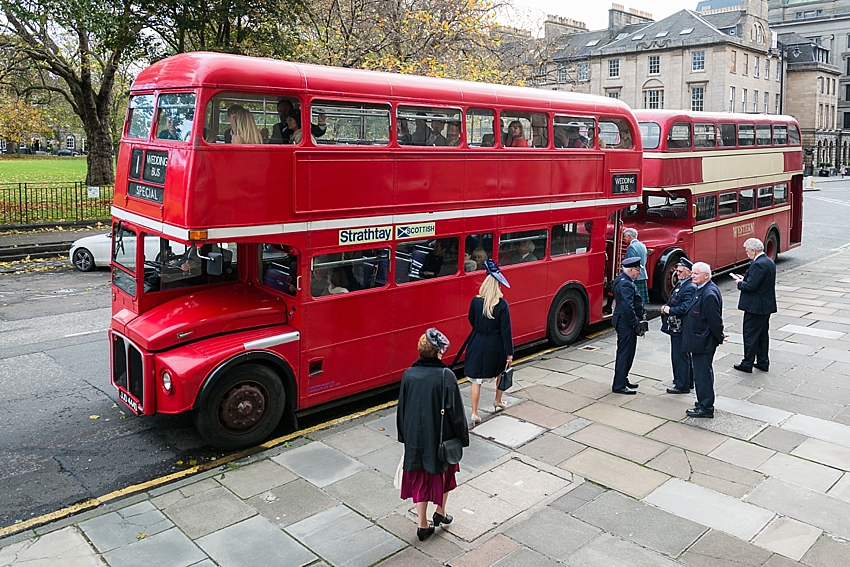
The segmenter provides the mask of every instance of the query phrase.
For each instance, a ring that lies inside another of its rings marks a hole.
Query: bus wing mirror
[[[220,276],[223,272],[223,257],[222,253],[216,252],[210,252],[207,261],[207,274],[215,276]]]

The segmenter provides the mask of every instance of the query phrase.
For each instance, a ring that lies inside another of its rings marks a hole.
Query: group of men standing
[[[692,263],[683,257],[676,267],[678,281],[672,290],[668,302],[661,308],[662,318],[661,331],[670,336],[673,374],[673,387],[666,390],[670,394],[687,394],[696,389],[697,403],[685,413],[691,418],[714,418],[714,378],[712,362],[717,347],[725,341],[722,313],[722,295],[711,279],[711,267],[703,262]],[[764,252],[764,245],[759,239],[750,238],[743,244],[748,257],[752,261],[744,276],[732,274],[741,293],[738,308],[744,312],[743,329],[744,359],[733,367],[737,370],[751,374],[753,368],[768,372],[768,335],[770,314],[777,311],[775,293],[775,264]],[[618,335],[613,392],[634,395],[639,384],[629,382],[628,375],[634,359],[638,337],[645,333],[645,298],[635,283],[644,272],[640,255],[631,256],[627,256],[622,262],[622,273],[611,283],[616,304],[613,315],[613,325]],[[630,247],[638,240],[634,229],[627,229]]]

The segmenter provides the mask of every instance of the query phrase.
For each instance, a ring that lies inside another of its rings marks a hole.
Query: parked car
[[[112,233],[106,233],[86,237],[79,239],[72,244],[69,253],[70,260],[78,270],[88,273],[98,267],[109,267],[112,253]],[[160,238],[155,236],[148,236],[145,240],[145,258],[155,259],[160,253]],[[171,243],[173,253],[178,254],[183,251],[178,248],[183,248],[180,244]]]
[[[66,149],[64,148],[57,151],[55,155],[62,157],[70,157],[79,156],[80,154],[76,150]]]

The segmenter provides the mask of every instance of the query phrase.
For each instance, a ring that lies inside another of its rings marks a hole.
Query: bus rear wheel
[[[555,346],[564,346],[573,342],[578,338],[586,319],[585,303],[580,293],[573,289],[567,289],[560,292],[551,306],[548,321],[548,338]]]
[[[273,371],[264,366],[256,364],[243,364],[233,369],[214,386],[205,404],[195,410],[195,424],[201,436],[211,444],[222,449],[231,450],[254,446],[267,438],[279,423],[285,408],[285,392],[280,379]]]
[[[768,257],[773,261],[777,259],[779,251],[778,239],[775,232],[771,231],[766,239],[764,243],[764,254]]]

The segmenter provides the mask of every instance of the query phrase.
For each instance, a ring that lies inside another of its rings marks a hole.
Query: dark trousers
[[[612,390],[622,389],[627,387],[628,375],[636,353],[637,335],[633,327],[628,323],[624,317],[620,317],[615,325],[617,336],[617,347],[614,378],[612,388]]]
[[[714,389],[714,378],[712,365],[713,359],[716,349],[716,347],[709,352],[705,353],[692,353],[693,374],[699,410],[708,412],[714,412],[714,407],[715,396]]]
[[[754,363],[767,367],[769,364],[768,352],[769,344],[769,322],[770,314],[756,314],[745,311],[743,319],[743,331],[744,357],[741,364],[743,366],[751,368]]]
[[[691,354],[682,350],[682,337],[681,333],[670,333],[671,345],[671,358],[673,373],[674,388],[681,391],[689,391],[694,385],[694,380],[691,359]]]

